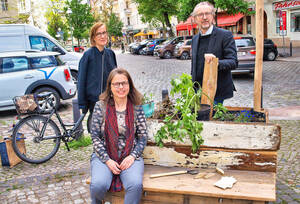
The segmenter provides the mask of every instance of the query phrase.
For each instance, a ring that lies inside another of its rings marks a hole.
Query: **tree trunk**
[[[168,30],[169,36],[169,37],[173,37],[174,35],[172,29],[171,22],[170,24],[168,13],[165,12],[164,15],[165,20],[167,28],[171,28]]]

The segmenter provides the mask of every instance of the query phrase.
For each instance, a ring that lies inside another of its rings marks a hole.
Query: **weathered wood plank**
[[[203,146],[209,147],[220,148],[237,149],[260,150],[278,150],[280,145],[281,131],[280,126],[272,124],[262,124],[258,123],[254,124],[248,123],[231,123],[211,121],[200,121],[203,122],[203,130],[201,134],[204,141]],[[163,124],[157,120],[147,120],[148,130],[149,135],[148,142],[155,142],[154,136]],[[190,146],[191,144],[190,139],[186,139],[182,142],[167,140],[163,142],[166,143],[171,142],[175,144]]]
[[[268,201],[276,201],[275,181],[276,183],[275,173],[250,171],[225,170],[225,176],[232,176],[237,179],[237,183],[230,189],[223,190],[214,186],[214,183],[220,179],[221,175],[217,174],[216,175],[207,179],[194,179],[194,175],[187,174],[149,179],[150,175],[160,173],[170,172],[180,170],[183,168],[169,167],[162,167],[149,165],[145,165],[145,171],[143,183],[144,188],[144,192],[141,203],[162,203],[166,204],[183,203],[197,204],[206,203],[218,203],[220,197],[224,203],[238,203],[242,204],[251,203],[251,201],[259,202]],[[119,193],[107,193],[105,201],[114,201],[111,203],[123,203],[124,192]],[[211,172],[211,170],[206,170],[200,169],[201,172]]]
[[[151,146],[152,144],[147,144],[149,145],[145,148],[143,156],[145,164],[149,164],[156,165],[172,167],[172,166],[192,168],[214,168],[218,167],[223,169],[240,170],[261,171],[272,172],[276,172],[277,156],[277,151],[260,151],[238,150],[222,149],[202,148],[197,152],[193,154],[190,147],[184,146],[170,146],[161,148],[156,146]]]

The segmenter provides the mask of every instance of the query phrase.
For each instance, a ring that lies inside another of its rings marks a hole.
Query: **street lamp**
[[[70,23],[71,36],[72,44],[72,51],[74,51],[74,47],[73,38],[73,34],[71,22]],[[69,8],[68,7],[67,13],[68,15],[72,14],[72,10]]]

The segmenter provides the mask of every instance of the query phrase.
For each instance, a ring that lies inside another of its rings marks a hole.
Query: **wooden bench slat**
[[[165,167],[149,165],[146,165],[144,179],[143,183],[144,187],[144,191],[156,192],[160,192],[190,195],[195,195],[209,197],[235,199],[253,200],[258,201],[275,201],[276,199],[275,183],[276,183],[275,173],[269,172],[246,171],[232,170],[225,170],[225,176],[232,176],[236,178],[237,182],[232,189],[223,190],[212,185],[221,178],[221,175],[216,174],[216,176],[211,177],[208,179],[194,179],[194,175],[186,174],[166,177],[162,177],[151,179],[148,177],[152,174],[174,171],[182,169],[183,168],[169,167]]]
[[[230,123],[226,122],[206,121],[200,121],[203,122],[203,130],[201,134],[204,141],[204,146],[209,147],[220,148],[237,149],[260,150],[270,150],[274,151],[279,149],[281,136],[281,130],[279,126],[274,124],[254,123]],[[148,141],[154,143],[154,136],[163,124],[163,123],[157,120],[147,120],[148,130],[149,136]],[[165,143],[172,142],[176,144],[181,145],[191,146],[191,143],[189,139],[186,139],[182,142],[168,140],[164,141]]]

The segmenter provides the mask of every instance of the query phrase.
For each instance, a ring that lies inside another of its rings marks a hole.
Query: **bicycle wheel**
[[[35,164],[37,164],[45,162],[52,158],[57,152],[59,148],[61,136],[60,131],[56,124],[50,119],[45,128],[44,134],[41,134],[43,127],[47,120],[47,117],[39,115],[32,115],[23,119],[15,126],[12,137],[12,142],[13,148],[18,157],[20,157],[23,161]],[[17,144],[17,140],[24,144],[25,148],[25,153],[23,148],[21,149]]]

